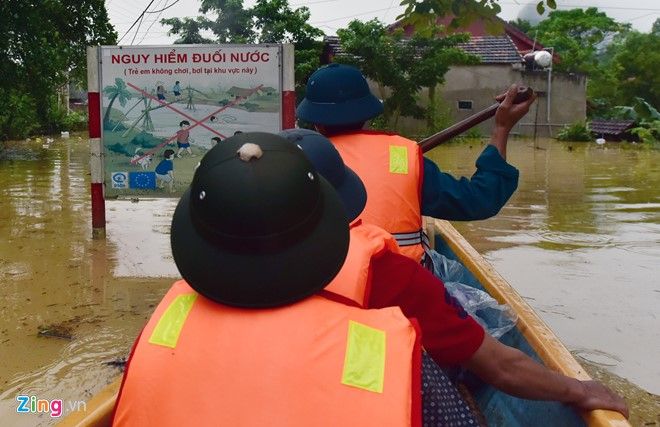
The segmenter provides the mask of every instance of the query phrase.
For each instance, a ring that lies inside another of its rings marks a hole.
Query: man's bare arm
[[[508,347],[486,334],[482,344],[477,351],[464,365],[468,369],[478,376],[487,383],[509,394],[526,399],[541,400],[551,400],[563,402],[584,410],[604,409],[617,411],[628,418],[628,408],[623,398],[619,396],[597,381],[582,381],[568,377],[553,371],[536,362],[515,348]]]
[[[515,105],[513,101],[518,91],[518,86],[514,84],[510,87],[506,93],[497,96],[495,99],[501,103],[496,112],[495,117],[495,126],[492,131],[490,144],[496,147],[502,157],[506,160],[506,150],[509,133],[515,124],[528,112],[531,105],[536,100],[536,93],[526,101]]]

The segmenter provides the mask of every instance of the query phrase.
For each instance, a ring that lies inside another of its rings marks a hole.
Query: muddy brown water
[[[51,425],[57,420],[48,414],[17,414],[17,395],[63,400],[64,413],[78,409],[121,371],[112,363],[126,356],[136,335],[177,274],[170,255],[168,231],[175,200],[107,201],[107,240],[91,240],[89,156],[86,135],[74,135],[69,139],[57,139],[46,147],[42,141],[8,143],[0,155],[0,424],[11,426]],[[511,201],[495,219],[455,224],[474,246],[510,281],[592,373],[625,394],[634,406],[633,425],[660,425],[660,399],[648,392],[660,393],[660,324],[658,309],[660,301],[660,152],[641,147],[541,141],[535,147],[530,141],[510,141],[509,160],[521,170],[521,186]],[[483,142],[450,143],[431,152],[442,168],[458,174],[471,174]]]

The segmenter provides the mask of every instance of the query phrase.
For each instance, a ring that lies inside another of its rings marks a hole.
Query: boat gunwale
[[[56,425],[59,427],[98,427],[111,425],[112,415],[117,397],[122,383],[123,374],[103,388],[86,403],[86,408],[91,410],[73,412],[66,416],[61,422]]]
[[[433,233],[441,236],[444,241],[464,266],[475,276],[490,295],[500,303],[509,305],[518,316],[516,327],[548,368],[579,380],[588,380],[592,379],[550,328],[536,313],[533,309],[503,277],[472,246],[448,221],[429,218],[425,218],[427,226]],[[591,411],[578,411],[588,426],[630,427],[629,422],[618,412],[606,410],[595,410]]]

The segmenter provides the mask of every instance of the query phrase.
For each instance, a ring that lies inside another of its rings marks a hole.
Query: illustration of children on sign
[[[165,95],[166,92],[164,86],[162,85],[158,85],[156,89],[157,99],[160,100],[166,100]]]
[[[174,186],[174,166],[173,162],[174,154],[174,150],[170,149],[166,149],[163,154],[164,159],[159,162],[155,169],[157,188],[163,189],[166,183],[168,186],[169,193],[173,192]]]
[[[178,81],[176,81],[172,89],[173,93],[177,100],[179,100],[181,95],[181,91],[180,82]]]
[[[192,152],[190,144],[190,132],[188,129],[190,125],[189,121],[184,120],[179,123],[180,128],[176,134],[176,138],[178,149],[176,156],[180,158],[183,151],[187,151],[190,156],[192,157],[196,156]]]

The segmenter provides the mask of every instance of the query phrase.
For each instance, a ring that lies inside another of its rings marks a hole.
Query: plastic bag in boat
[[[499,338],[516,326],[517,315],[508,305],[499,303],[486,292],[471,285],[477,283],[475,279],[461,263],[450,259],[432,250],[431,255],[434,265],[434,274],[443,281],[446,289],[476,321],[494,338]]]

